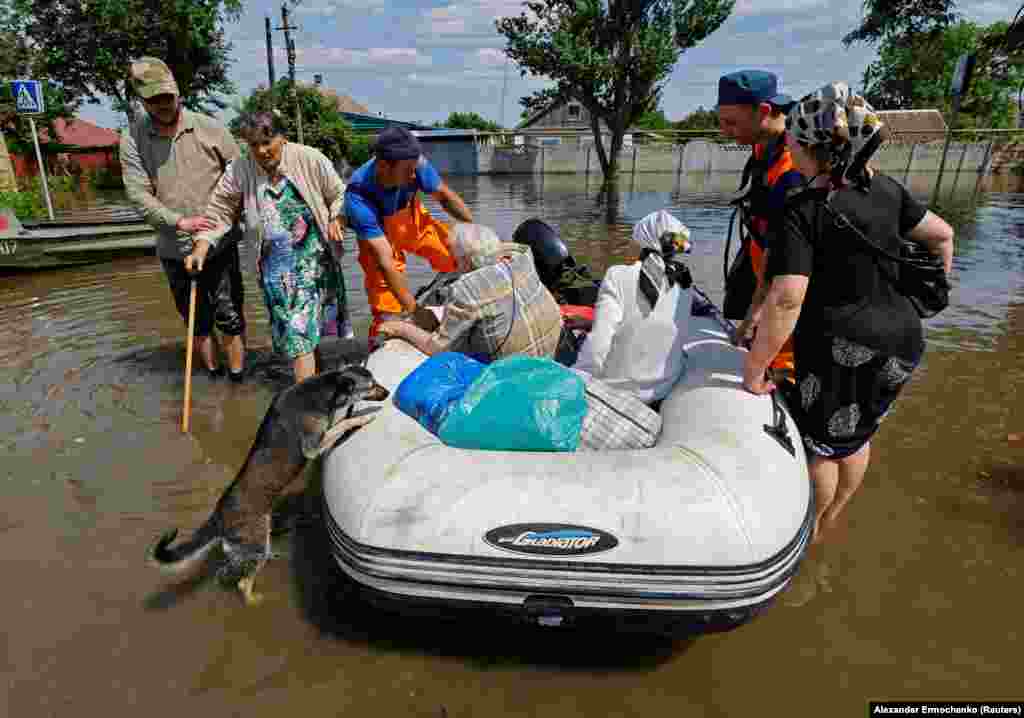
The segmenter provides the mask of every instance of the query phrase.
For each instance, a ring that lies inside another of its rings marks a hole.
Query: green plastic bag
[[[575,451],[578,447],[581,428],[587,408],[584,382],[576,373],[552,360],[525,356],[513,356],[491,363],[469,388],[459,401],[452,406],[441,425],[438,436],[446,445],[467,449],[522,451]]]

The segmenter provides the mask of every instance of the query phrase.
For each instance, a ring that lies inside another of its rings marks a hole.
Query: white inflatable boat
[[[621,627],[681,634],[726,630],[746,622],[785,588],[806,550],[813,518],[813,499],[803,447],[795,426],[779,399],[748,394],[741,387],[743,351],[729,345],[726,325],[715,315],[691,319],[687,372],[662,404],[663,430],[656,448],[634,451],[555,453],[470,451],[449,447],[387,401],[376,419],[327,456],[324,465],[325,515],[337,562],[368,598],[431,611],[445,605],[514,614],[544,626],[611,618]],[[366,368],[391,392],[425,357],[402,341],[391,341],[369,356]]]

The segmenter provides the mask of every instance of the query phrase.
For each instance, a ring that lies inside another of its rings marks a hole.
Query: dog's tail
[[[157,568],[164,574],[182,582],[196,577],[203,567],[210,552],[221,545],[222,538],[209,523],[202,527],[187,541],[173,547],[171,545],[177,537],[178,529],[172,529],[162,534],[147,550],[147,562]]]

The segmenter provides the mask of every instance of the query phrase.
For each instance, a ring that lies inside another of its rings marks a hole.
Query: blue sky
[[[312,82],[314,72],[324,75],[324,85],[349,95],[373,111],[397,119],[429,123],[445,119],[451,111],[475,111],[490,119],[499,119],[506,68],[502,39],[493,28],[496,17],[519,14],[523,5],[517,0],[303,0],[293,11],[293,20],[302,27],[296,35],[298,79]],[[679,119],[699,106],[714,106],[718,76],[737,69],[762,68],[778,73],[784,91],[799,96],[833,80],[846,80],[856,89],[875,51],[862,45],[844,49],[840,38],[857,24],[861,14],[860,0],[737,0],[732,16],[703,43],[683,54],[666,86],[662,106],[670,119]],[[229,73],[243,95],[267,80],[264,17],[270,14],[275,26],[280,25],[280,0],[246,0],[243,17],[227,26],[235,60]],[[519,120],[519,98],[545,86],[543,78],[521,78],[515,65],[508,64],[503,120],[510,125]],[[1010,19],[1016,6],[992,0],[960,0],[959,9],[969,19],[983,24]],[[117,126],[121,119],[105,107],[85,107],[81,116],[105,126]],[[277,77],[287,72],[283,33],[274,36]]]

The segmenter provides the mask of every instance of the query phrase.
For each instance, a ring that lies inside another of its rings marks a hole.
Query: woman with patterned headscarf
[[[640,258],[632,264],[612,266],[607,270],[599,291],[592,328],[582,346],[573,368],[605,381],[610,387],[626,390],[649,405],[666,397],[685,368],[685,357],[682,347],[692,303],[691,283],[688,270],[679,257],[689,249],[689,228],[664,209],[646,216],[633,227],[632,239],[640,248]]]
[[[440,323],[432,333],[410,321],[389,320],[381,323],[378,332],[385,338],[396,337],[408,341],[429,356],[444,351],[459,351],[484,361],[490,361],[516,354],[550,358],[554,355],[562,329],[560,307],[538,277],[530,247],[502,242],[490,228],[478,224],[458,223],[448,238],[460,277],[449,286]]]
[[[845,83],[833,83],[799,100],[787,115],[787,140],[796,167],[808,180],[805,190],[791,198],[776,228],[765,275],[770,284],[758,330],[745,361],[744,386],[756,395],[776,388],[766,377],[766,368],[791,333],[794,338],[796,382],[789,405],[805,442],[816,499],[815,539],[820,540],[820,531],[833,525],[863,480],[870,458],[870,439],[923,356],[924,342],[921,320],[910,301],[896,290],[890,278],[895,270],[862,243],[866,240],[897,256],[902,238],[921,244],[941,260],[948,275],[952,265],[953,231],[945,221],[928,210],[892,178],[872,171],[866,164],[886,136],[879,117],[862,97],[851,94]]]

